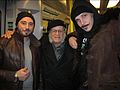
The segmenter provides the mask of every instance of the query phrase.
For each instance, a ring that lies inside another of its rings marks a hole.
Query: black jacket
[[[48,36],[45,35],[41,40],[41,53],[42,51],[41,55],[42,59],[41,58],[42,65],[43,69],[42,67],[43,81],[44,85],[42,86],[44,86],[44,90],[77,90],[74,87],[73,80],[72,82],[73,78],[72,80],[73,74],[73,65],[74,53],[73,55],[74,50],[66,43],[65,44],[64,54],[63,55],[59,61],[57,61],[54,51],[54,50],[51,43],[49,41]]]

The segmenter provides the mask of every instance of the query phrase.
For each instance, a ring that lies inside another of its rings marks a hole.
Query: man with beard
[[[11,37],[12,38],[3,38],[5,37],[0,38],[0,90],[34,90],[38,90],[39,82],[39,78],[40,74],[38,68],[39,70],[39,53],[40,55],[39,50],[40,42],[37,40],[33,34],[34,29],[35,25],[35,20],[31,13],[25,12],[20,12],[17,17],[16,20],[16,26],[15,31]]]

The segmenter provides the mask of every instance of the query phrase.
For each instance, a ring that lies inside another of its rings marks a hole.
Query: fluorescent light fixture
[[[59,2],[60,2],[65,5],[66,5],[66,0],[59,0]]]
[[[109,0],[109,2],[107,6],[107,8],[110,8],[116,6],[118,4],[119,0]]]
[[[100,0],[90,0],[90,3],[96,8],[100,8]]]

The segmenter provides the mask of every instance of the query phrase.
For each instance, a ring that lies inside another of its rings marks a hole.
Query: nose
[[[77,21],[77,23],[81,28],[84,24],[84,20],[81,18],[80,17]]]
[[[29,24],[27,22],[26,26],[27,30],[29,28]]]
[[[82,17],[80,18],[81,26],[85,25],[84,24],[84,19]]]
[[[56,31],[56,35],[60,34],[59,33],[59,31]]]

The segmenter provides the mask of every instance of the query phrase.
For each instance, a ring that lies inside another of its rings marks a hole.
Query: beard
[[[32,35],[33,30],[27,29],[23,30],[23,29],[18,28],[19,33],[24,37],[28,37],[31,33]]]

